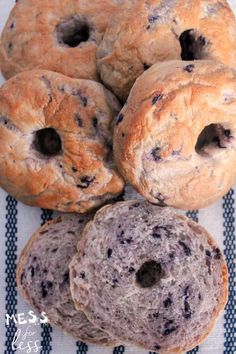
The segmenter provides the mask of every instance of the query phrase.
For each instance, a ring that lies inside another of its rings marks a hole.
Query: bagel
[[[1,35],[0,56],[0,65],[3,75],[7,79],[22,71],[30,70],[35,68],[55,71],[71,77],[86,79],[98,80],[96,65],[96,55],[97,47],[101,40],[109,20],[122,6],[123,0],[96,0],[92,1],[74,0],[42,0],[38,1],[32,0],[22,0],[17,2],[11,13]]]
[[[67,214],[54,219],[38,229],[30,239],[21,254],[17,266],[17,286],[19,291],[22,296],[37,313],[46,312],[50,324],[55,325],[78,340],[99,345],[112,345],[116,343],[108,334],[95,326],[89,321],[83,312],[76,310],[70,293],[69,274],[69,262],[76,252],[76,246],[82,235],[82,230],[85,225],[92,217],[92,215],[69,215]]]
[[[140,194],[151,202],[188,210],[202,208],[212,203],[225,194],[235,182],[236,168],[236,71],[220,63],[202,60],[193,62],[177,61],[172,61],[155,64],[138,78],[131,91],[128,101],[117,118],[114,136],[114,154],[117,165],[125,180],[131,184]]]
[[[234,14],[225,0],[149,0],[141,1],[137,0],[130,3],[130,6],[109,24],[104,37],[98,49],[98,68],[102,81],[122,100],[126,99],[137,77],[141,75],[144,70],[159,61],[163,61],[179,59],[187,60],[202,59],[218,60],[232,67],[236,67],[236,24]]]
[[[0,89],[0,186],[17,199],[27,204],[55,210],[70,212],[85,212],[90,209],[102,205],[107,200],[121,193],[125,184],[113,166],[112,151],[112,133],[113,121],[120,109],[120,105],[114,96],[100,84],[92,81],[69,78],[61,74],[42,70],[36,70],[18,74],[5,83]]]
[[[85,313],[92,322],[125,343],[131,343],[162,354],[177,354],[185,352],[193,348],[203,341],[210,332],[227,301],[228,288],[228,277],[226,264],[222,254],[212,237],[199,225],[184,216],[177,215],[173,210],[152,205],[147,202],[135,200],[117,203],[113,205],[105,206],[96,213],[94,219],[85,226],[81,240],[78,244],[78,253],[70,264],[70,280],[72,295],[75,305]]]

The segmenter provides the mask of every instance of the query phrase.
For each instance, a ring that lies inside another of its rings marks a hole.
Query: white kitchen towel
[[[18,256],[30,236],[37,227],[53,216],[50,211],[33,208],[24,205],[7,195],[4,191],[0,190],[0,248],[1,252],[0,265],[0,353],[8,354],[17,353],[35,353],[26,346],[30,340],[33,344],[36,340],[42,348],[38,352],[46,354],[150,354],[145,350],[132,347],[122,346],[115,348],[104,348],[87,345],[76,341],[66,336],[60,331],[49,326],[34,326],[33,331],[30,327],[32,336],[28,333],[22,342],[21,347],[16,350],[12,350],[12,343],[17,330],[21,331],[21,338],[25,333],[29,325],[16,323],[11,319],[9,326],[5,322],[5,315],[22,314],[26,317],[30,309],[17,292],[15,280],[15,273]],[[216,239],[224,253],[228,263],[230,280],[229,293],[230,295],[228,305],[211,335],[202,345],[189,352],[189,354],[236,354],[236,266],[235,262],[236,256],[235,216],[236,206],[236,189],[232,189],[224,198],[208,208],[189,213],[187,215],[205,226]],[[10,10],[14,6],[15,0],[0,0],[0,31],[2,30]],[[236,14],[236,0],[229,2]],[[5,82],[0,76],[0,83]],[[17,345],[21,345],[18,340]]]

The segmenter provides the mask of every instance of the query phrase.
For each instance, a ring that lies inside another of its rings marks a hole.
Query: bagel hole
[[[136,281],[140,287],[144,288],[148,288],[153,286],[159,283],[163,275],[163,270],[161,264],[153,260],[151,260],[142,264],[142,265],[136,273]]]
[[[34,143],[34,148],[41,154],[47,156],[53,156],[58,155],[60,154],[62,150],[62,146],[61,139],[58,133],[52,128],[45,128],[35,132]]]
[[[88,24],[85,19],[80,19],[73,17],[59,24],[58,24],[56,29],[58,41],[60,44],[64,44],[70,47],[77,47],[81,42],[85,42],[89,39],[90,35],[90,29]]]
[[[196,33],[193,29],[190,29],[185,31],[180,35],[179,39],[181,47],[181,56],[182,60],[187,61],[189,61],[203,59],[203,51],[206,44],[206,41],[204,37]]]
[[[207,126],[201,131],[196,144],[195,147],[196,152],[200,154],[208,147],[211,146],[221,148],[227,148],[227,145],[232,137],[231,130],[229,129],[225,129],[222,125],[218,124],[211,124]]]

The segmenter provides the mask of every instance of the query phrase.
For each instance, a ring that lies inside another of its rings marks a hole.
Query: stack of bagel
[[[226,0],[95,0],[90,2],[79,0],[40,0],[19,0],[13,8],[1,36],[0,49],[0,69],[7,80],[0,89],[0,186],[11,195],[25,204],[72,214],[63,214],[37,230],[24,249],[18,262],[17,281],[19,291],[35,311],[48,313],[49,321],[77,339],[98,345],[115,345],[130,343],[163,354],[183,353],[199,344],[209,333],[227,301],[228,278],[225,260],[217,244],[205,229],[172,209],[193,210],[205,207],[219,199],[233,186],[236,175],[236,45],[236,22],[233,14]],[[132,199],[124,192],[128,187],[136,191]]]

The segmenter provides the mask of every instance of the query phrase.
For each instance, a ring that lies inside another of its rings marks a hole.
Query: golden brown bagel
[[[126,99],[137,77],[141,75],[143,71],[158,61],[162,61],[178,59],[190,60],[197,59],[211,59],[220,61],[232,67],[236,67],[236,24],[234,14],[225,0],[148,0],[142,1],[136,0],[131,3],[130,8],[125,10],[110,23],[98,51],[98,67],[102,81],[121,99]]]
[[[222,64],[211,61],[197,61],[193,62],[175,61],[170,61],[154,65],[138,78],[132,89],[127,102],[117,119],[114,137],[114,152],[117,165],[125,180],[135,187],[143,196],[153,203],[160,203],[183,209],[192,209],[204,207],[214,202],[228,191],[235,181],[236,169],[236,71]]]
[[[95,0],[91,1],[75,0],[42,0],[38,1],[32,0],[19,0],[11,12],[1,36],[0,55],[0,67],[5,78],[9,78],[22,71],[29,70],[36,68],[41,69],[45,69],[59,72],[71,77],[96,80],[98,79],[96,67],[96,55],[97,47],[101,40],[110,19],[123,5],[124,1],[110,0]]]
[[[123,181],[115,169],[111,158],[112,148],[112,122],[120,109],[120,105],[114,96],[99,83],[87,80],[73,79],[54,72],[37,70],[18,74],[3,85],[0,92],[0,186],[10,194],[26,204],[64,211],[85,212],[90,209],[101,205],[122,191],[123,187]]]

